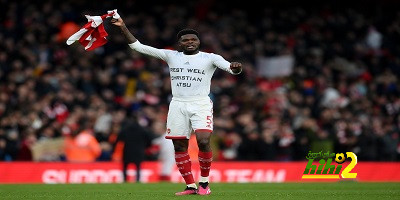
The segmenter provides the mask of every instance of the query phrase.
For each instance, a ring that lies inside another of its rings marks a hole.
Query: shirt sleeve
[[[129,47],[134,50],[140,53],[154,57],[162,60],[167,61],[167,56],[166,52],[169,50],[159,49],[146,45],[142,44],[137,40],[136,42],[129,44]]]
[[[213,64],[215,66],[234,75],[240,74],[240,72],[238,73],[234,73],[230,68],[230,62],[226,61],[222,56],[216,54],[212,54]]]

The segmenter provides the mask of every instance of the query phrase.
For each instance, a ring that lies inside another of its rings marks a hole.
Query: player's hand
[[[242,64],[238,62],[231,62],[230,67],[231,70],[236,74],[240,73],[242,70]]]
[[[119,26],[119,27],[124,25],[124,23],[122,19],[123,18],[113,19],[115,18],[111,19],[111,23],[117,26]]]

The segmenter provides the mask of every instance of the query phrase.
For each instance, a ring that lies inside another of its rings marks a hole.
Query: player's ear
[[[179,47],[182,47],[182,44],[181,39],[178,39],[177,43]]]
[[[177,47],[178,51],[182,51],[183,49],[182,45],[180,41],[181,40],[178,40],[176,46],[177,44]]]

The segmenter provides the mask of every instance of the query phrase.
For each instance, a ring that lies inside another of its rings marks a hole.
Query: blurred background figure
[[[172,171],[175,165],[175,159],[174,148],[171,140],[169,140],[165,139],[166,133],[166,131],[165,122],[161,121],[155,121],[152,126],[152,128],[154,132],[158,137],[157,138],[153,140],[153,145],[157,145],[159,146],[159,150],[158,159],[160,161],[161,165],[159,174],[159,180],[162,181],[170,181]]]
[[[71,134],[67,135],[65,139],[65,157],[67,161],[72,162],[94,162],[100,156],[101,152],[101,148],[99,143],[94,136],[94,135],[89,122],[84,119],[80,119],[78,124],[74,124],[70,126]]]
[[[127,173],[129,164],[134,163],[136,170],[136,182],[140,182],[141,164],[145,159],[145,150],[150,146],[152,141],[156,136],[151,132],[137,123],[137,118],[131,115],[129,116],[122,122],[121,129],[114,144],[114,148],[121,140],[124,144],[123,150],[122,167],[123,177],[125,182],[129,182]]]

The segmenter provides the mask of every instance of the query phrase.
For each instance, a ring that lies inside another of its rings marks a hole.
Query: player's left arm
[[[227,61],[221,56],[216,54],[212,54],[213,56],[213,64],[217,67],[230,73],[234,75],[237,75],[241,73],[242,71],[242,64],[238,62],[231,62],[231,63]]]

